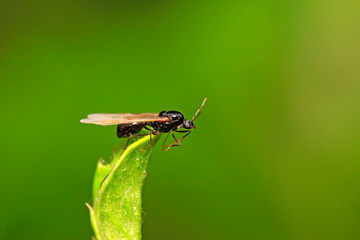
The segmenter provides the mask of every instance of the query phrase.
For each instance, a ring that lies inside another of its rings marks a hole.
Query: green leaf
[[[90,212],[90,218],[92,227],[94,231],[95,237],[97,239],[106,239],[99,230],[100,230],[99,223],[98,221],[94,210],[90,204],[86,203],[86,205],[88,208]]]
[[[93,183],[93,187],[92,198],[93,199],[95,200],[97,196],[101,185],[105,178],[109,173],[110,172],[111,164],[106,163],[104,159],[102,158],[100,158],[100,159],[98,162],[94,177]]]
[[[91,222],[96,239],[101,240],[116,239],[141,240],[142,210],[142,186],[147,173],[146,169],[156,142],[160,139],[160,135],[151,135],[152,143],[146,151],[141,151],[140,146],[145,148],[149,145],[150,136],[146,136],[134,142],[126,148],[126,149],[121,155],[122,149],[117,153],[111,163],[106,165],[102,158],[98,164],[95,174],[93,188],[94,206],[86,205],[89,206]]]

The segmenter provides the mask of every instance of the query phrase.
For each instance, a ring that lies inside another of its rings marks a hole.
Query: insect
[[[124,149],[126,148],[131,138],[134,137],[144,136],[150,134],[150,144],[144,149],[139,148],[144,151],[151,145],[151,134],[156,135],[160,133],[168,133],[163,144],[162,150],[167,147],[166,151],[175,146],[181,146],[181,141],[192,132],[189,130],[197,128],[194,124],[195,119],[201,114],[201,110],[206,102],[207,98],[205,98],[202,104],[193,117],[192,120],[185,119],[182,113],[175,111],[162,111],[159,113],[104,113],[91,114],[85,119],[80,120],[81,123],[93,124],[106,126],[109,125],[117,125],[117,138],[128,138],[127,142]],[[170,133],[175,141],[175,142],[167,146],[165,144]],[[179,139],[175,137],[174,132],[187,133]],[[151,132],[147,134],[138,134],[143,128]],[[178,130],[181,128],[188,129],[186,130]]]

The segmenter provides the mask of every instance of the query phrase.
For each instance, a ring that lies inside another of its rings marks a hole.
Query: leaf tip
[[[86,201],[85,204],[90,211],[94,211],[93,207],[88,203]]]

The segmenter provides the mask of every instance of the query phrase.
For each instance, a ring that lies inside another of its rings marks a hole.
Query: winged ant
[[[168,133],[162,146],[162,150],[167,147],[166,151],[175,146],[181,146],[181,141],[192,132],[190,129],[195,129],[194,121],[201,114],[201,110],[206,102],[207,98],[205,98],[202,104],[193,117],[192,120],[185,119],[183,114],[177,111],[162,111],[159,113],[118,113],[112,114],[104,113],[92,114],[88,115],[88,118],[80,120],[81,123],[93,124],[106,126],[107,125],[117,125],[117,138],[128,138],[127,142],[124,149],[125,150],[131,138],[136,137],[150,135],[150,141],[148,146],[144,149],[139,148],[144,151],[152,144],[151,135],[156,135],[162,133]],[[175,142],[167,146],[165,144],[170,132]],[[187,133],[179,139],[175,137],[174,132]],[[147,134],[138,134],[143,128],[151,132]],[[178,130],[181,128],[188,129],[186,130]]]

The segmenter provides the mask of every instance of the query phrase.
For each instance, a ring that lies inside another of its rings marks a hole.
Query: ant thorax
[[[184,118],[183,114],[177,111],[163,111],[159,113],[160,118],[161,117],[166,117],[170,119],[170,121],[162,122],[153,122],[151,123],[151,127],[153,127],[156,132],[161,132],[165,133],[177,128],[178,126],[183,124]]]

